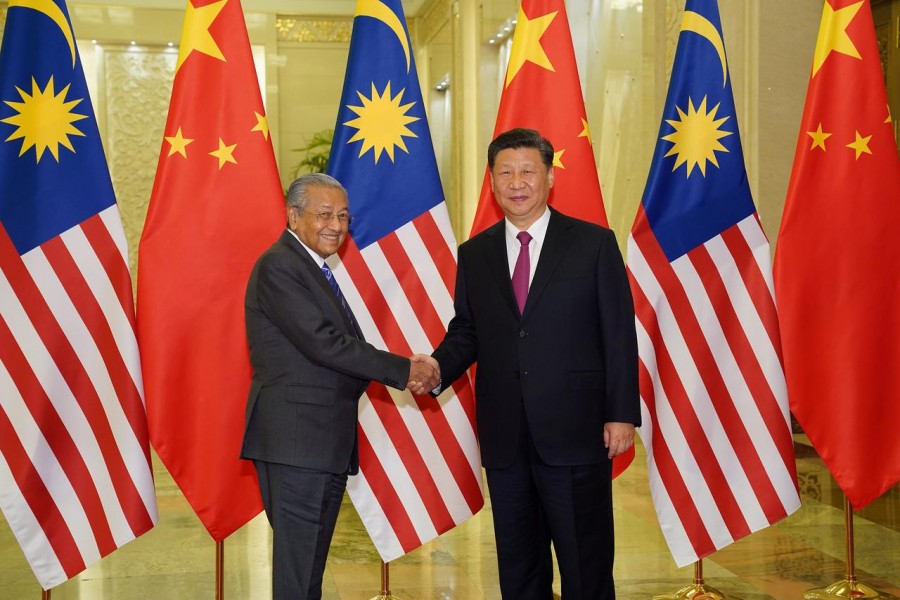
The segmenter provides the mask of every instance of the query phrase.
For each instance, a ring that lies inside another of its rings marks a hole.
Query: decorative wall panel
[[[111,175],[129,245],[132,273],[136,274],[137,248],[151,193],[166,120],[177,56],[171,49],[157,48],[109,47],[103,49],[101,100],[98,104],[106,134],[104,142]]]
[[[277,38],[279,42],[294,42],[309,43],[314,42],[349,43],[352,29],[352,18],[338,18],[320,17],[316,18],[289,16],[277,16],[276,25]]]

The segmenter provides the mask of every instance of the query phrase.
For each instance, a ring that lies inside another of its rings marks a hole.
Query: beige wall
[[[643,190],[656,137],[683,6],[681,0],[567,0],[567,6],[603,190],[611,225],[624,243]],[[112,173],[132,248],[136,245],[153,181],[171,85],[173,49],[166,44],[180,40],[184,3],[169,2],[116,4],[71,2],[73,24],[84,53],[96,39],[92,88]],[[493,132],[505,53],[484,41],[519,8],[517,0],[426,0],[409,3],[418,11],[410,20],[415,52],[442,179],[457,237],[462,240],[469,230],[482,180],[485,148]],[[821,0],[719,0],[742,140],[752,188],[768,235],[775,239],[787,186],[821,9]],[[334,127],[349,45],[352,2],[314,5],[334,9],[330,15],[288,15],[283,11],[294,4],[245,0],[244,5],[250,36],[264,73],[266,103],[283,184],[287,184],[301,155],[293,151],[319,130]],[[450,90],[441,93],[432,88],[446,74],[450,74]]]

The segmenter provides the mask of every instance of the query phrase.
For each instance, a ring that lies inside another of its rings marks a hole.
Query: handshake
[[[439,364],[433,357],[423,354],[414,354],[410,359],[410,365],[409,380],[406,387],[414,394],[421,395],[428,394],[441,383],[441,378]]]

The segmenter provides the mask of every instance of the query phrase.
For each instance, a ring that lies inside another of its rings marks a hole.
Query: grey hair
[[[348,196],[347,191],[341,183],[335,178],[323,173],[309,173],[301,176],[294,181],[289,187],[286,199],[286,203],[287,207],[292,207],[299,211],[303,211],[308,203],[309,199],[308,189],[312,186],[317,186],[341,190],[346,198]]]

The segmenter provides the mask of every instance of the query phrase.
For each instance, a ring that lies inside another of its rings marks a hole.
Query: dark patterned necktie
[[[355,324],[355,320],[353,314],[348,305],[335,278],[333,273],[326,262],[321,268],[322,272],[325,276],[328,282],[335,294],[340,304],[343,308],[350,319],[351,323]]]

